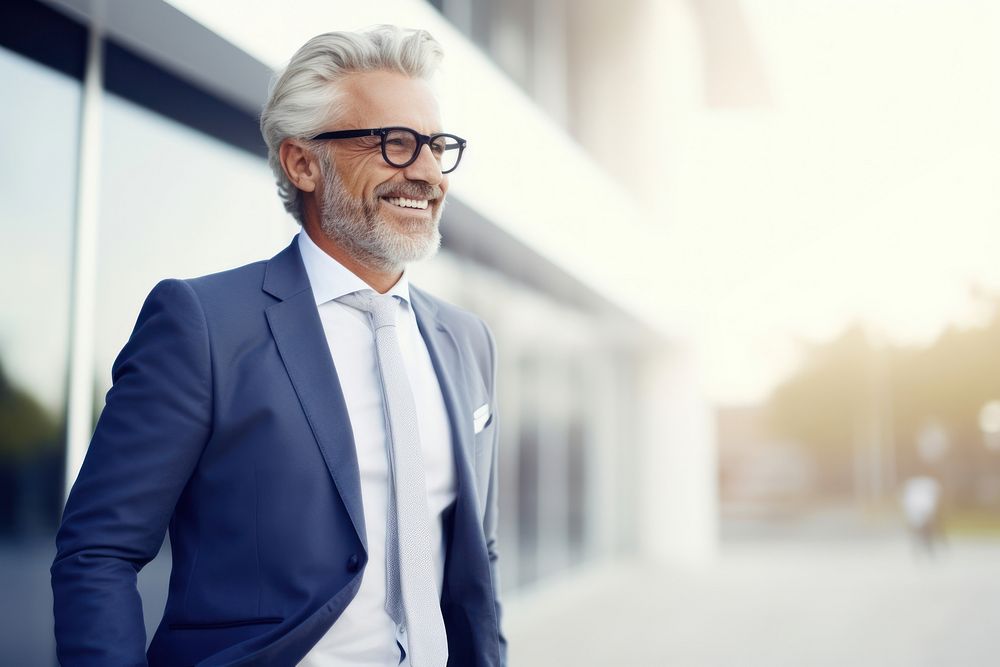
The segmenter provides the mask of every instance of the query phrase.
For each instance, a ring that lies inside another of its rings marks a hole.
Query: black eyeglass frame
[[[431,135],[424,135],[411,128],[400,126],[393,126],[389,127],[330,131],[319,134],[311,138],[312,141],[320,141],[359,138],[374,136],[380,137],[380,145],[382,156],[386,163],[396,168],[406,168],[417,160],[424,145],[429,145],[435,140],[441,137],[445,137],[455,141],[459,152],[454,166],[447,170],[442,170],[442,174],[452,173],[460,163],[464,151],[467,146],[467,141],[456,135],[447,133],[438,133]],[[413,155],[409,160],[402,164],[397,164],[389,159],[386,148],[386,138],[391,131],[406,131],[417,137],[417,145]],[[452,146],[446,145],[445,150],[455,150]]]

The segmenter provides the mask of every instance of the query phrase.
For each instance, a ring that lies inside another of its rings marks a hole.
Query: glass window
[[[516,544],[518,564],[518,580],[512,583],[512,587],[525,586],[539,579],[539,546],[542,539],[539,512],[540,497],[544,490],[539,474],[542,442],[539,437],[539,417],[537,405],[536,387],[539,375],[539,364],[535,358],[526,355],[520,359],[517,381],[520,388],[518,410],[520,415],[518,440],[517,487],[508,491],[516,491],[518,498],[518,508]]]
[[[0,663],[15,665],[55,664],[49,568],[54,554],[54,535],[62,507],[66,378],[69,341],[70,286],[78,133],[81,83],[0,47],[0,87],[15,92],[0,105],[0,141],[5,159],[0,160],[0,359],[0,603]]]
[[[272,256],[285,246],[299,227],[284,210],[277,195],[274,180],[265,161],[109,93],[104,98],[102,125],[102,170],[98,261],[97,354],[98,410],[103,404],[103,395],[110,386],[111,364],[130,334],[143,301],[154,285],[163,278],[185,278],[216,272]]]
[[[588,439],[585,398],[589,389],[588,378],[582,366],[584,362],[580,356],[573,356],[567,359],[570,378],[567,387],[569,394],[569,408],[566,438],[567,438],[567,495],[569,556],[571,564],[576,564],[586,559],[585,549],[587,545],[588,533],[592,527],[588,524],[588,517],[593,514],[588,506],[589,494],[587,473]]]

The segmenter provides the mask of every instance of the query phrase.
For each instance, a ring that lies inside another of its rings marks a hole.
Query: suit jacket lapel
[[[445,580],[442,592],[442,610],[449,635],[449,647],[453,661],[457,660],[463,664],[493,664],[484,652],[486,647],[495,643],[497,622],[494,612],[494,599],[489,557],[483,532],[482,513],[473,470],[475,439],[472,416],[475,378],[468,375],[469,363],[463,363],[461,346],[450,328],[438,315],[434,302],[411,286],[411,297],[419,328],[426,344],[442,390],[452,430],[457,482],[457,494],[450,542],[445,565]]]
[[[268,323],[280,355],[315,437],[329,472],[338,490],[360,540],[367,551],[367,541],[364,521],[359,470],[353,434],[341,386],[331,357],[314,298],[297,245],[296,238],[290,246],[269,261],[266,269],[263,290],[281,300],[265,310]]]
[[[471,465],[474,442],[472,426],[472,412],[470,394],[466,385],[458,344],[450,331],[437,317],[437,309],[433,301],[411,285],[410,294],[420,333],[426,344],[444,399],[451,427],[456,470],[456,490],[460,507],[471,500],[474,506],[478,505],[475,490]]]

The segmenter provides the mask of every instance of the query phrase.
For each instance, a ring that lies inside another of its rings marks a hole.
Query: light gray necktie
[[[390,483],[386,537],[386,563],[387,581],[386,610],[396,623],[406,628],[408,656],[412,667],[445,667],[448,657],[447,637],[441,612],[430,541],[431,524],[415,403],[399,343],[396,322],[398,304],[395,297],[365,290],[340,297],[339,302],[369,313],[374,336],[383,395],[389,444],[388,449]]]

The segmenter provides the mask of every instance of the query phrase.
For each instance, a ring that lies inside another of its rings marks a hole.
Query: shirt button
[[[360,560],[357,554],[352,554],[347,561],[347,570],[352,573],[357,572],[360,568]]]

